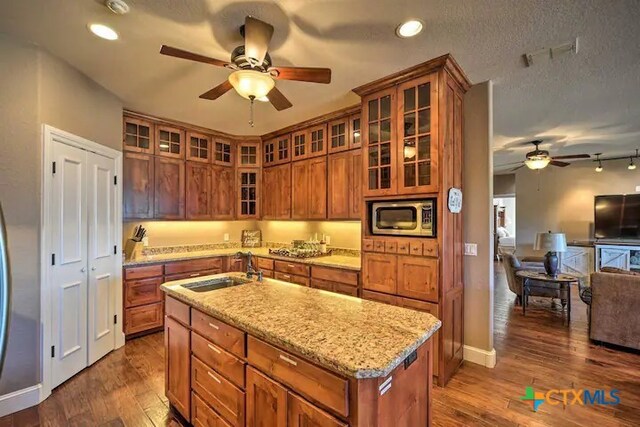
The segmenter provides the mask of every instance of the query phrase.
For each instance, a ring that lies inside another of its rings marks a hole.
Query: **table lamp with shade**
[[[537,234],[534,246],[534,250],[547,251],[544,258],[544,266],[548,275],[556,277],[558,273],[559,262],[557,254],[559,252],[566,252],[567,250],[566,238],[564,233],[553,233],[550,231],[546,233],[537,233]]]

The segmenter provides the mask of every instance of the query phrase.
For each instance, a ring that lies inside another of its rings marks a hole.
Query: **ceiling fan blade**
[[[588,159],[592,157],[588,154],[576,154],[574,155],[569,155],[553,156],[552,158],[553,160],[568,159]]]
[[[292,107],[291,102],[274,86],[267,96],[271,104],[279,111],[285,110],[286,109]]]
[[[224,82],[210,90],[200,95],[200,98],[210,100],[214,100],[218,98],[233,88],[232,84],[226,79]]]
[[[245,19],[244,31],[245,43],[245,55],[254,66],[258,66],[262,64],[267,53],[270,42],[275,28],[269,24],[255,18],[248,16]]]
[[[549,164],[554,166],[561,167],[565,167],[570,165],[570,163],[566,162],[559,161],[555,160],[551,160]]]
[[[271,67],[269,70],[276,79],[300,81],[328,84],[331,82],[331,69],[327,68],[297,67]]]
[[[161,54],[188,60],[209,64],[211,65],[224,67],[230,64],[229,62],[216,59],[205,56],[169,46],[162,45],[160,52]]]

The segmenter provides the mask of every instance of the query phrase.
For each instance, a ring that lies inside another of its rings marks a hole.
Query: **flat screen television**
[[[633,194],[629,195],[604,195],[595,197],[595,239],[611,239],[640,240],[640,194]]]

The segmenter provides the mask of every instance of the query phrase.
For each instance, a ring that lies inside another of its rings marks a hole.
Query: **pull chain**
[[[255,97],[251,96],[250,99],[250,116],[249,123],[251,127],[254,127],[254,101]]]

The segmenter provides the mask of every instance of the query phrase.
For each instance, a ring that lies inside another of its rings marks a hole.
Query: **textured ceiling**
[[[593,153],[600,151],[610,154],[631,153],[640,144],[640,2],[636,0],[597,1],[529,0],[295,0],[267,1],[193,0],[128,0],[132,12],[125,16],[112,15],[99,0],[14,0],[1,2],[0,31],[34,42],[62,58],[120,97],[128,108],[238,134],[260,134],[359,102],[349,89],[450,51],[473,81],[494,80],[494,102],[495,166],[518,160],[530,149],[517,142],[538,137],[545,139],[552,154]],[[278,86],[294,104],[294,108],[278,113],[268,104],[258,104],[255,129],[248,126],[248,103],[232,91],[216,101],[199,100],[197,96],[227,78],[227,70],[158,55],[160,44],[167,44],[227,60],[231,50],[242,42],[237,29],[247,14],[274,24],[275,32],[270,52],[275,65],[322,66],[333,68],[333,83],[326,85],[279,81]],[[568,41],[580,37],[580,53],[537,62],[527,69],[521,54]],[[414,39],[401,40],[394,35],[395,25],[409,17],[420,17],[426,24],[424,32]],[[120,33],[120,40],[111,43],[93,37],[85,28],[89,22],[108,23]]]

